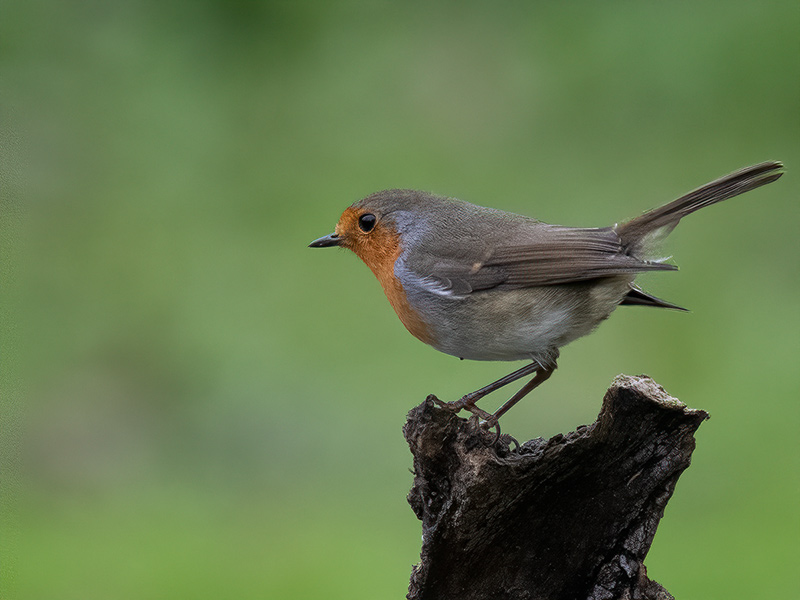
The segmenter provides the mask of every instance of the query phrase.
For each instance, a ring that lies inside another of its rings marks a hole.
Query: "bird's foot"
[[[433,400],[436,404],[438,406],[454,413],[458,413],[462,410],[467,410],[474,415],[487,422],[493,420],[496,422],[492,414],[480,408],[475,405],[475,400],[471,400],[466,396],[458,400],[449,402],[443,401],[433,395],[428,398]]]
[[[507,449],[508,452],[517,453],[520,448],[520,444],[514,437],[509,434],[502,434],[499,423],[499,419],[496,415],[491,415],[487,418],[474,417],[478,422],[478,427],[488,435],[484,439],[486,447],[495,447],[499,444]],[[494,429],[494,435],[491,434]],[[514,449],[511,448],[513,443]]]
[[[495,434],[486,446],[494,446],[499,440],[508,445],[514,443],[518,449],[520,444],[511,436],[507,434],[502,434],[499,424],[499,417],[480,408],[475,405],[475,400],[466,396],[458,400],[449,402],[443,401],[432,394],[429,398],[438,406],[453,413],[457,413],[462,410],[466,410],[470,412],[478,425],[483,431],[488,432],[494,430]]]

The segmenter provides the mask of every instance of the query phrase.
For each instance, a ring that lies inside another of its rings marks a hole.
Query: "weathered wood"
[[[658,584],[648,579],[643,562],[680,473],[689,466],[695,443],[693,435],[708,413],[688,408],[648,377],[618,376],[607,392],[597,421],[565,435],[531,440],[517,447],[505,436],[492,446],[494,435],[436,405],[432,397],[410,411],[404,432],[414,457],[415,481],[407,499],[424,527],[421,560],[413,569],[408,596],[411,600],[469,600],[473,599],[542,600],[668,599],[672,597]]]

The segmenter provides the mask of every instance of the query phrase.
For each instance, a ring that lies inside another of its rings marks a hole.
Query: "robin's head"
[[[360,201],[349,207],[342,214],[333,233],[313,241],[309,246],[314,248],[337,246],[347,248],[356,253],[373,270],[377,263],[382,263],[391,257],[393,262],[399,250],[399,234],[393,220],[385,215],[382,211],[366,202]]]
[[[401,250],[401,237],[405,234],[413,235],[425,220],[422,213],[432,197],[426,193],[410,190],[385,190],[371,195],[353,204],[344,211],[335,228],[335,232],[311,242],[310,247],[328,247],[339,246],[353,250],[374,272],[378,266],[386,266],[388,261],[394,262]]]

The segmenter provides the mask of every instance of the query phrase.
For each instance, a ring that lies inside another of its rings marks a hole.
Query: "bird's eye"
[[[365,213],[359,217],[358,223],[359,227],[363,232],[367,233],[371,231],[374,227],[376,223],[376,218],[373,214],[369,213]]]

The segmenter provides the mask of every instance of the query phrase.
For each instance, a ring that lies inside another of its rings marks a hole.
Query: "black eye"
[[[370,232],[374,227],[376,223],[376,217],[370,213],[366,213],[359,217],[358,223],[361,230],[366,233]]]

